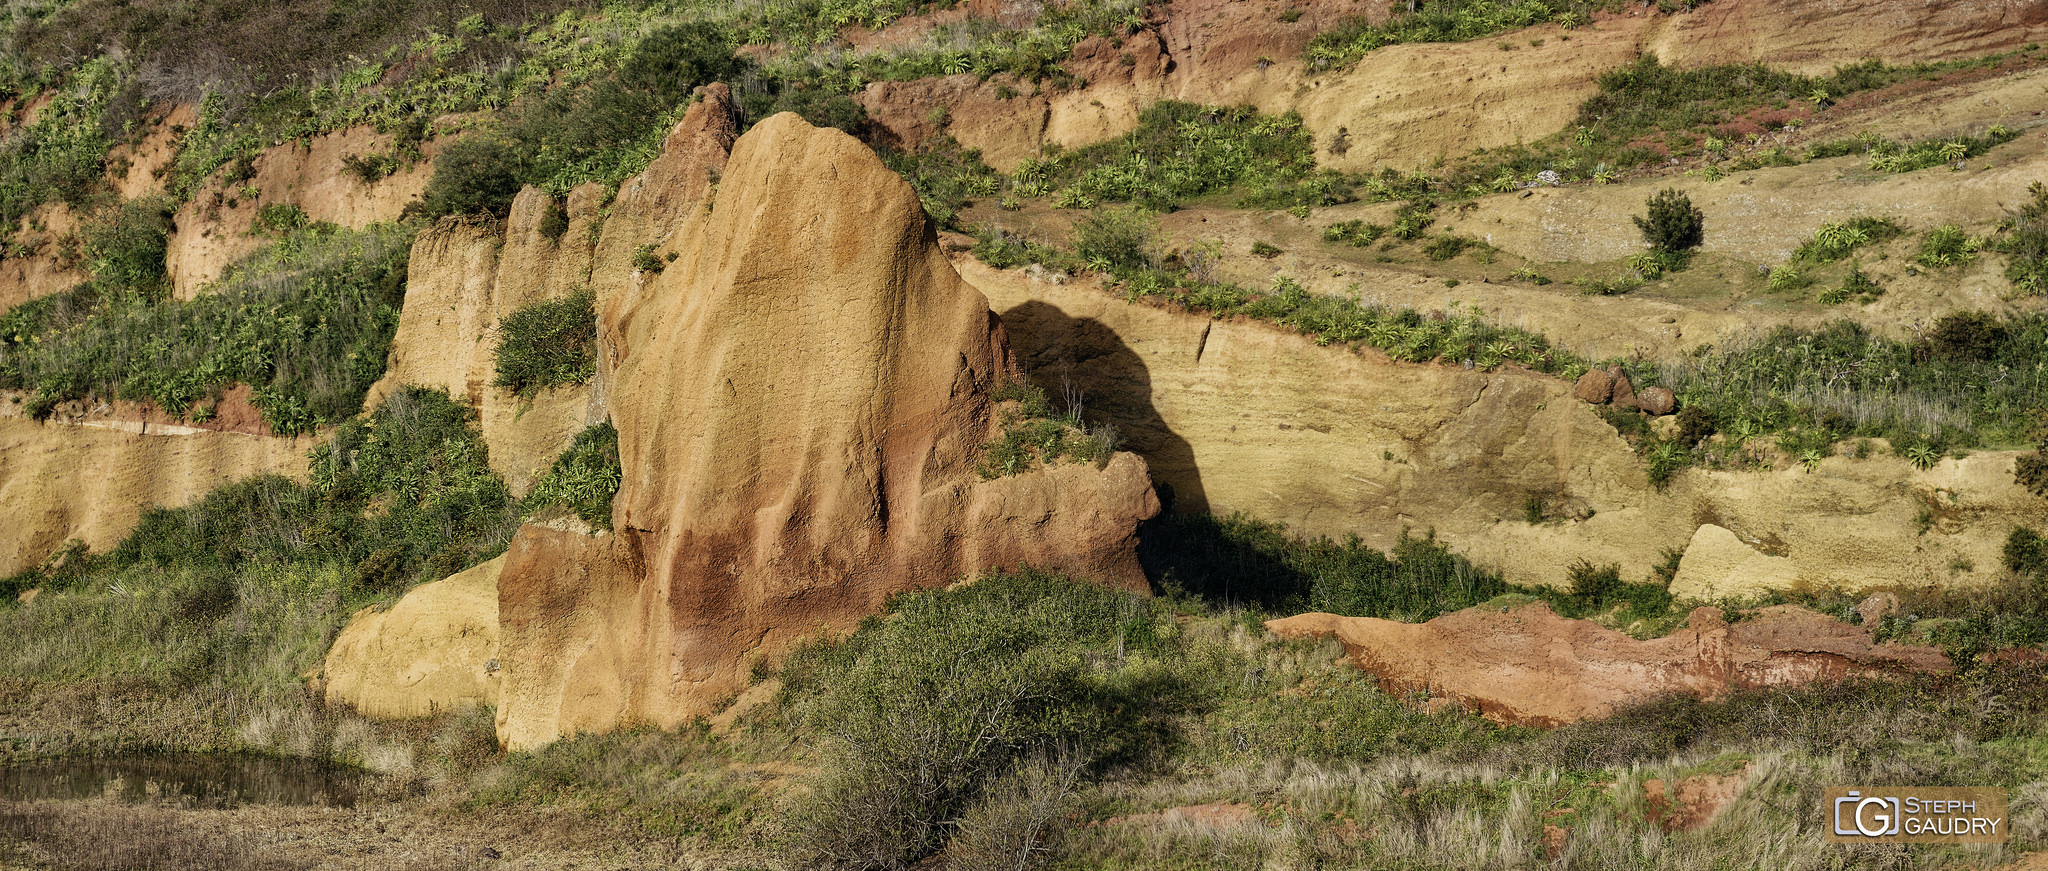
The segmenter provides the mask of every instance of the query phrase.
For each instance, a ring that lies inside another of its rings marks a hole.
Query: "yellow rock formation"
[[[625,477],[614,507],[615,536],[585,536],[529,524],[515,538],[499,588],[506,685],[499,713],[499,737],[514,749],[633,721],[671,725],[715,712],[719,702],[744,687],[750,661],[774,656],[804,635],[847,629],[897,591],[945,584],[985,568],[1032,562],[1143,590],[1133,548],[1137,523],[1157,510],[1141,459],[1120,454],[1103,469],[1075,463],[992,481],[979,480],[974,463],[996,424],[988,391],[1011,375],[1003,331],[983,299],[948,264],[913,191],[856,140],[785,113],[763,121],[735,144],[713,198],[690,205],[659,251],[678,255],[658,274],[637,273],[625,288],[609,292],[601,319],[602,367]],[[675,178],[695,178],[687,167],[667,166]]]
[[[366,609],[354,616],[334,641],[322,668],[325,698],[331,703],[345,703],[364,715],[387,718],[415,717],[472,705],[496,705],[499,695],[498,578],[506,560],[502,556],[446,578],[414,588],[387,610]]]

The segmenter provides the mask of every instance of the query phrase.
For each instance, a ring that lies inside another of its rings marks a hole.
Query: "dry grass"
[[[273,856],[247,839],[196,831],[182,824],[176,812],[156,808],[96,802],[38,803],[24,804],[0,802],[0,858],[23,859],[54,871],[188,871],[193,868],[220,871],[281,871],[313,867],[308,863]]]

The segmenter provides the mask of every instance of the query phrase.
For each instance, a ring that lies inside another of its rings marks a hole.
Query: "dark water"
[[[196,754],[155,754],[57,760],[0,769],[0,799],[13,800],[112,798],[128,801],[155,801],[223,809],[246,804],[278,804],[352,807],[361,784],[361,774],[309,761],[255,756]]]

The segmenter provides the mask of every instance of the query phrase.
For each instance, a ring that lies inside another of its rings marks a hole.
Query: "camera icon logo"
[[[1834,800],[1833,834],[1844,836],[1882,837],[1901,834],[1902,816],[1899,797],[1863,796],[1858,791],[1850,791],[1844,796]]]

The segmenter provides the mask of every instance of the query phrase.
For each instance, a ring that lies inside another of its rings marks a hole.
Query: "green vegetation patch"
[[[593,290],[585,287],[566,297],[532,303],[503,318],[497,330],[494,385],[529,400],[543,389],[583,383],[595,374],[596,323]]]
[[[356,233],[322,225],[293,235],[235,266],[211,290],[188,302],[155,300],[149,287],[97,281],[20,305],[0,317],[0,388],[33,391],[28,410],[43,415],[58,402],[85,398],[150,400],[172,414],[184,414],[203,399],[240,382],[255,388],[253,399],[273,433],[295,434],[352,417],[360,410],[367,388],[382,375],[402,301],[411,232],[384,225]],[[103,249],[114,263],[125,263],[141,243],[109,244]],[[138,277],[146,266],[126,265],[111,270],[121,277]]]
[[[1600,75],[1598,93],[1581,104],[1575,120],[1564,130],[1533,143],[1480,152],[1460,162],[1433,186],[1465,197],[1538,183],[1547,171],[1560,182],[1612,182],[1627,170],[1673,158],[1704,158],[1709,179],[1728,171],[1799,163],[1802,158],[1775,147],[1743,146],[1764,117],[1773,125],[1803,123],[1803,114],[1823,111],[1843,96],[1974,67],[1998,66],[2011,55],[1911,66],[1892,66],[1873,60],[1838,68],[1828,76],[1804,76],[1753,63],[1684,69],[1661,64],[1655,55],[1645,54],[1634,63]],[[1845,140],[1806,154],[1808,160],[1875,147],[1873,140]],[[2010,130],[1959,141],[1972,156],[2010,138]],[[1909,149],[1912,163],[1931,153],[1937,162],[1955,148],[1924,142]],[[1887,170],[1904,171],[1907,162]]]
[[[612,502],[622,481],[617,431],[608,421],[582,430],[533,487],[521,505],[523,514],[529,517],[552,506],[566,509],[594,528],[608,530],[612,528]]]
[[[1857,250],[1865,246],[1887,242],[1904,234],[1905,228],[1894,219],[1877,217],[1859,217],[1845,221],[1825,223],[1793,253],[1795,260],[1818,264],[1828,264],[1848,258]]]
[[[48,564],[0,582],[0,589],[43,588],[33,607],[14,607],[12,595],[0,603],[0,628],[11,641],[0,653],[0,676],[37,681],[134,680],[164,691],[191,691],[209,685],[247,691],[239,716],[251,714],[253,704],[295,705],[303,696],[302,675],[323,657],[333,632],[357,607],[402,592],[413,583],[447,576],[503,552],[518,519],[502,483],[490,470],[472,411],[440,392],[408,387],[390,395],[375,413],[348,422],[313,453],[310,481],[301,483],[277,476],[259,476],[224,485],[186,507],[146,507],[133,533],[103,555],[73,547]]]
[[[1674,470],[1694,462],[1742,465],[1769,462],[1762,436],[1776,435],[1776,447],[1807,463],[1834,455],[1838,441],[1859,436],[1889,438],[1893,450],[1924,467],[1957,448],[2032,443],[2040,411],[2048,405],[2048,320],[2040,315],[1995,316],[1964,311],[1944,317],[1921,340],[1909,341],[1881,337],[1846,319],[1809,331],[1782,326],[1760,340],[1725,349],[1702,348],[1692,359],[1672,365],[1632,364],[1629,368],[1636,384],[1660,384],[1672,388],[1697,423],[1676,441],[1661,440],[1623,415],[1617,422],[1658,465]]]
[[[1427,3],[1410,2],[1404,11],[1396,2],[1392,16],[1377,25],[1365,16],[1348,19],[1334,29],[1317,34],[1304,50],[1303,59],[1314,71],[1349,66],[1373,50],[1394,44],[1471,41],[1543,23],[1555,23],[1568,28],[1591,23],[1591,12],[1614,5],[1606,2],[1560,2],[1541,0],[1433,0]]]
[[[1533,332],[1491,324],[1478,315],[1370,305],[1350,297],[1313,294],[1289,277],[1277,278],[1271,291],[1262,293],[1214,280],[1209,256],[1199,251],[1160,264],[1141,248],[1123,244],[1111,249],[1124,256],[1111,256],[1100,249],[1087,259],[986,226],[978,231],[974,256],[993,267],[1008,268],[1032,262],[1070,271],[1096,267],[1112,274],[1130,299],[1155,297],[1217,317],[1243,315],[1295,329],[1321,345],[1336,343],[1378,349],[1398,360],[1410,362],[1471,360],[1486,368],[1514,362],[1544,372],[1565,372],[1584,363]]]
[[[991,400],[998,402],[1017,402],[1016,407],[1003,409],[1000,417],[1001,433],[996,439],[982,446],[982,457],[976,469],[985,481],[1011,476],[1069,459],[1103,465],[1114,455],[1118,442],[1114,428],[1104,425],[1090,430],[1084,426],[1077,407],[1056,414],[1044,390],[1019,379],[991,392]]]
[[[1335,174],[1316,172],[1312,137],[1296,114],[1265,116],[1249,107],[1226,108],[1163,100],[1142,111],[1137,129],[1122,137],[1069,152],[1057,152],[1024,161],[1012,175],[1015,193],[1028,197],[1058,193],[1060,204],[1084,208],[1107,202],[1133,203],[1157,211],[1171,210],[1193,198],[1229,189],[1244,189],[1246,202],[1262,207],[1328,204],[1350,200],[1350,191]]]
[[[1808,159],[1815,159],[1855,154],[1867,155],[1871,171],[1889,173],[1909,172],[1947,164],[1951,164],[1982,155],[1997,146],[2018,138],[2019,133],[2002,125],[1993,125],[1985,133],[1975,136],[1960,136],[1937,140],[1926,140],[1910,144],[1887,139],[1868,132],[1848,139],[1825,142],[1808,150]]]
[[[2005,274],[2016,296],[2030,297],[2048,294],[2048,186],[2036,181],[2029,188],[2030,200],[2010,212],[2000,226],[2002,235],[1994,242],[1994,248],[2009,256]]]

